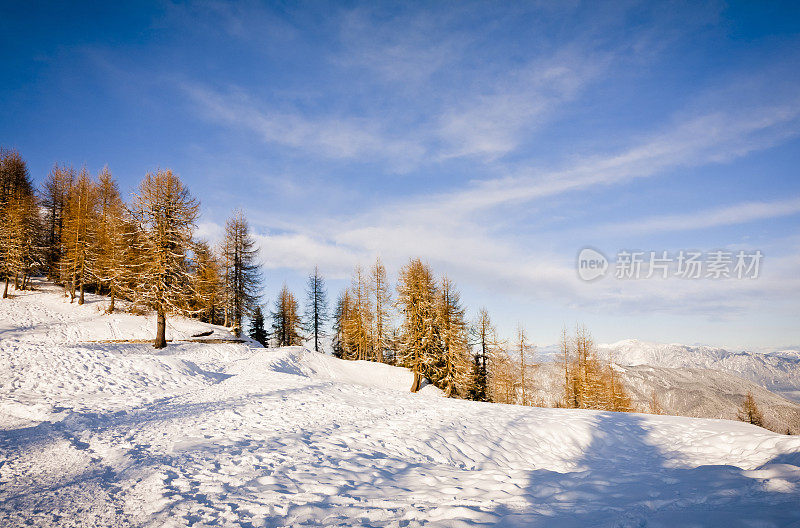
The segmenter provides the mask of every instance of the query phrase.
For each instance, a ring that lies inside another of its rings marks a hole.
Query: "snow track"
[[[0,387],[0,526],[77,526],[590,526],[786,526],[800,522],[800,440],[736,422],[643,415],[527,408],[444,399],[432,386],[416,396],[408,393],[409,372],[383,365],[346,363],[297,348],[261,349],[242,344],[175,343],[159,354],[144,344],[88,344],[80,340],[121,338],[152,320],[128,315],[103,316],[93,307],[62,309],[63,300],[54,294],[22,295],[0,306]],[[194,332],[201,323],[175,320],[173,328]],[[37,330],[46,325],[74,330],[45,332]],[[14,305],[34,304],[25,312]]]

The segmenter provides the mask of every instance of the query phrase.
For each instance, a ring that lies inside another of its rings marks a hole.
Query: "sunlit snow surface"
[[[494,405],[445,399],[432,386],[410,395],[410,372],[382,365],[344,362],[297,348],[266,350],[243,343],[214,344],[179,341],[214,327],[214,339],[229,338],[223,329],[188,320],[170,319],[171,346],[159,353],[144,343],[101,343],[95,341],[152,338],[154,318],[129,315],[101,315],[105,300],[91,296],[85,307],[72,306],[53,287],[0,301],[0,526],[481,526],[785,526],[800,522],[800,438],[782,436],[739,422]]]

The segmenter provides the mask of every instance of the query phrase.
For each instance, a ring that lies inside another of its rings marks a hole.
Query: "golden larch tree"
[[[155,348],[164,348],[166,344],[166,317],[168,313],[179,313],[187,311],[192,299],[191,277],[187,251],[192,245],[192,236],[199,210],[199,202],[194,198],[176,175],[169,170],[160,170],[147,174],[140,185],[131,207],[132,216],[138,231],[139,258],[135,264],[135,280],[133,291],[135,302],[143,304],[156,311],[157,321]]]

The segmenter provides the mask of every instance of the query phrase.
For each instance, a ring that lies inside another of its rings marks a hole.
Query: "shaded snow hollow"
[[[199,343],[180,340],[210,328],[217,340],[227,337],[224,329],[185,319],[170,318],[170,347],[160,352],[143,343],[100,343],[91,341],[152,338],[153,317],[101,314],[102,298],[91,296],[86,306],[69,305],[51,286],[0,302],[0,526],[410,526],[784,526],[800,522],[800,438],[779,435],[739,422],[573,410],[527,408],[446,399],[432,386],[415,395],[408,392],[412,375],[405,369],[360,362],[345,362],[299,348],[263,349],[251,343]]]

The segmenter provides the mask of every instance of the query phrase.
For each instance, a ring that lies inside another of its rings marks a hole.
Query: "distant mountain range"
[[[646,365],[654,367],[707,369],[725,372],[747,379],[769,390],[800,402],[800,350],[783,350],[769,353],[742,351],[731,351],[721,348],[705,346],[692,346],[680,344],[662,344],[633,340],[624,340],[611,344],[598,345],[598,352],[618,364],[624,366]]]
[[[725,371],[683,367],[675,368],[645,365],[631,366],[615,366],[632,398],[635,408],[641,412],[650,412],[650,405],[654,392],[662,414],[736,420],[738,410],[747,392],[751,392],[764,416],[766,428],[781,433],[790,431],[794,434],[800,434],[800,404],[768,390],[758,384]],[[563,391],[563,372],[559,363],[550,362],[539,365],[536,375],[536,397],[542,405],[555,406]]]
[[[675,369],[708,369],[727,373],[747,379],[769,390],[792,400],[800,402],[800,350],[788,349],[766,352],[740,351],[732,351],[718,347],[677,344],[665,344],[629,339],[610,344],[601,344],[597,346],[598,354],[602,357],[610,359],[616,364],[622,366],[642,366],[661,367]],[[557,346],[544,347],[538,352],[540,361],[557,361]]]
[[[732,351],[717,347],[676,344],[663,344],[629,339],[610,344],[601,344],[596,347],[600,357],[612,360],[621,374],[637,408],[646,411],[654,390],[664,413],[687,416],[736,419],[737,410],[744,396],[748,391],[752,392],[764,413],[767,427],[778,432],[789,430],[800,435],[800,350],[792,348],[766,352]],[[561,394],[563,379],[558,361],[558,346],[547,346],[537,350],[537,360],[543,363],[539,369],[540,398],[544,404],[555,405],[554,395]]]

